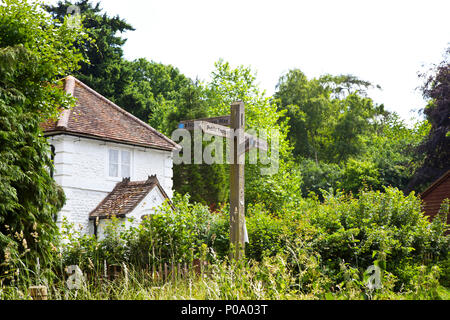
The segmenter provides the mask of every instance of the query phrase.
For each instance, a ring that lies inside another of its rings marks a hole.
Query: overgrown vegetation
[[[448,168],[448,60],[443,62],[425,84],[423,91],[430,103],[425,110],[426,119],[409,127],[397,115],[374,103],[367,93],[370,83],[349,75],[326,75],[310,80],[299,70],[292,70],[280,78],[276,94],[270,98],[258,87],[255,72],[244,66],[233,67],[223,59],[216,62],[209,82],[193,81],[173,67],[143,59],[126,61],[121,48],[126,41],[116,33],[134,29],[131,25],[120,18],[101,13],[100,7],[83,0],[76,3],[83,12],[84,19],[80,28],[68,24],[67,10],[69,1],[46,7],[53,19],[38,5],[22,0],[3,0],[0,11],[0,299],[30,299],[26,289],[31,285],[46,284],[52,299],[449,299],[450,271],[448,226],[449,202],[443,204],[440,215],[431,222],[423,216],[420,200],[412,189],[418,190]],[[221,165],[182,165],[174,167],[175,211],[168,204],[135,228],[125,229],[122,220],[112,219],[102,239],[79,233],[68,223],[59,235],[53,218],[64,203],[63,193],[50,177],[49,147],[39,126],[43,121],[56,116],[61,108],[70,107],[74,101],[62,91],[57,81],[71,72],[105,96],[169,136],[180,120],[228,114],[230,103],[239,99],[246,104],[246,130],[277,129],[279,133],[279,169],[274,175],[261,176],[261,164],[246,165],[246,219],[249,241],[246,245],[246,259],[239,262],[229,261],[229,215],[227,166]],[[162,281],[153,277],[154,266],[189,264],[198,259],[209,262],[201,274],[192,272],[188,277]],[[70,290],[65,283],[68,265],[78,265],[88,278],[78,290]],[[380,269],[382,287],[376,289],[368,287],[371,266]],[[106,266],[119,266],[123,272],[116,280],[108,280]]]
[[[82,57],[79,51],[73,48],[73,44],[85,37],[82,30],[69,28],[66,22],[60,26],[55,26],[49,17],[38,4],[30,4],[25,1],[5,0],[0,6],[0,188],[0,250],[3,254],[21,258],[20,262],[32,266],[39,257],[42,265],[50,261],[50,249],[57,232],[54,216],[64,204],[64,195],[62,189],[56,185],[50,175],[49,169],[53,165],[50,160],[50,148],[40,129],[40,124],[51,117],[55,117],[62,106],[69,107],[73,102],[73,98],[67,96],[57,85],[59,79],[78,67]],[[2,257],[0,261],[0,273],[6,272]]]
[[[177,195],[174,200],[175,211],[168,205],[136,228],[124,229],[124,221],[114,218],[106,229],[104,237],[98,241],[94,236],[77,234],[74,227],[67,224],[61,236],[62,245],[54,249],[52,268],[28,271],[27,266],[18,264],[15,257],[8,257],[9,273],[0,279],[17,284],[13,287],[3,288],[1,294],[5,297],[26,298],[24,287],[33,283],[46,283],[50,285],[51,297],[59,299],[78,298],[117,298],[134,299],[147,298],[190,297],[213,299],[399,299],[448,299],[449,251],[450,237],[443,234],[448,227],[445,223],[449,208],[448,203],[442,207],[441,216],[430,223],[422,214],[419,199],[414,195],[404,196],[398,189],[388,188],[384,191],[364,191],[356,198],[342,194],[327,194],[323,203],[316,199],[306,199],[299,207],[272,214],[261,205],[248,207],[247,223],[250,243],[246,244],[246,259],[236,263],[228,260],[229,242],[227,208],[212,213],[203,205],[190,203],[188,197]],[[151,277],[154,266],[191,264],[193,259],[201,259],[209,262],[203,276],[193,273],[187,278],[162,281]],[[60,280],[68,277],[65,267],[76,264],[90,279],[76,297]],[[103,280],[101,290],[97,286],[105,271],[104,265],[126,266],[128,283],[126,288],[120,288],[123,278],[110,282]],[[373,265],[380,267],[381,288],[368,288],[368,268]]]

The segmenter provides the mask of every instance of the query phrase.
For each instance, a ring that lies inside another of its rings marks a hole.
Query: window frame
[[[128,152],[129,156],[129,176],[127,176],[131,178],[132,174],[133,164],[133,154],[132,150],[123,148],[113,147],[108,146],[106,149],[106,175],[108,179],[118,181],[119,181],[126,177],[122,177],[122,168],[123,164],[122,155],[123,152]],[[110,150],[112,150],[117,151],[118,155],[117,166],[117,176],[111,176],[110,173],[110,163],[111,165],[110,156]]]

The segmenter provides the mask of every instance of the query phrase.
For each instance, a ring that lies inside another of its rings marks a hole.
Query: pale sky
[[[133,59],[142,57],[176,67],[187,76],[207,81],[216,61],[221,58],[235,66],[240,65],[250,66],[256,72],[259,85],[270,95],[274,93],[279,77],[290,69],[299,68],[310,78],[325,74],[351,74],[381,86],[382,90],[373,90],[368,93],[378,103],[384,103],[388,110],[395,111],[407,120],[418,114],[410,110],[422,108],[425,104],[420,94],[416,89],[422,82],[416,74],[420,71],[424,71],[434,63],[439,63],[446,48],[450,42],[450,0],[408,1],[392,0],[360,1],[301,1],[229,0],[225,1],[207,0],[169,0],[159,1],[137,0],[102,0],[100,4],[109,15],[118,15],[134,26],[135,30],[124,35],[128,40],[124,48],[126,59]],[[52,0],[47,0],[46,3],[56,3]]]

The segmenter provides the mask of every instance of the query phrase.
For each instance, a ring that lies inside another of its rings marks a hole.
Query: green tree
[[[384,107],[373,104],[372,100],[366,96],[366,89],[372,86],[369,82],[361,80],[351,75],[341,75],[337,76],[327,75],[309,80],[299,69],[293,69],[279,79],[274,97],[280,101],[279,110],[286,110],[285,118],[289,121],[290,131],[288,136],[294,147],[294,155],[312,159],[338,163],[344,161],[350,157],[359,155],[363,150],[363,137],[371,132],[373,128],[372,124],[375,117],[384,113]]]
[[[244,101],[245,107],[246,131],[252,130],[258,134],[263,135],[273,130],[277,132],[278,144],[277,148],[279,155],[277,162],[266,165],[262,164],[261,159],[255,164],[247,164],[245,168],[245,193],[246,203],[263,203],[269,210],[276,211],[288,203],[295,203],[300,197],[301,176],[292,159],[292,148],[287,138],[288,132],[287,121],[281,119],[284,115],[284,111],[279,111],[274,101],[258,88],[255,74],[249,67],[239,66],[234,68],[227,62],[220,60],[215,63],[215,68],[211,75],[211,79],[207,85],[207,94],[210,116],[218,116],[230,114],[230,105],[237,100]],[[261,169],[270,167],[274,169],[272,173],[267,175],[262,173]],[[275,146],[275,137],[268,137],[269,145]],[[271,153],[276,151],[272,148]]]
[[[445,53],[444,59],[435,69],[433,74],[425,78],[425,82],[422,88],[422,92],[425,99],[429,101],[423,112],[431,126],[430,132],[417,149],[417,154],[424,154],[425,158],[420,168],[416,171],[414,176],[408,186],[408,190],[420,190],[438,178],[447,171],[450,170],[450,126],[450,46]]]
[[[90,38],[75,44],[78,49],[82,50],[87,60],[80,63],[81,67],[73,75],[83,82],[109,99],[114,102],[118,102],[132,81],[132,72],[128,63],[123,58],[123,46],[127,40],[120,35],[128,31],[133,31],[134,29],[131,25],[117,15],[113,17],[108,16],[107,13],[102,13],[102,9],[99,2],[94,5],[88,0],[82,0],[75,2],[65,0],[59,2],[55,5],[46,5],[45,8],[53,17],[56,25],[61,24],[68,15],[68,9],[71,5],[75,5],[79,8],[83,26]],[[140,99],[139,96],[134,99]]]
[[[63,205],[64,193],[54,182],[49,173],[52,164],[50,158],[50,148],[40,129],[40,124],[51,117],[55,117],[62,106],[69,106],[73,101],[58,85],[58,79],[77,68],[82,56],[73,44],[86,40],[82,29],[69,27],[66,20],[57,27],[37,2],[31,4],[24,0],[4,0],[0,8],[0,191],[0,252],[3,270],[16,266],[21,261],[32,267],[38,257],[42,266],[48,263],[51,256],[51,247],[58,231],[53,218]]]
[[[430,126],[427,120],[415,122],[410,128],[396,113],[391,113],[382,118],[374,134],[366,138],[366,151],[361,158],[371,161],[377,166],[381,185],[392,186],[405,190],[414,172],[418,167],[422,161],[423,155],[416,153],[415,150],[429,132]]]
[[[306,197],[312,192],[319,196],[322,201],[323,199],[322,194],[322,190],[328,191],[329,190],[338,188],[338,183],[342,177],[342,171],[341,167],[337,164],[333,163],[328,163],[321,161],[317,162],[311,159],[303,158],[305,159],[299,159],[298,165],[301,169],[303,183],[301,188],[303,197]]]
[[[120,105],[123,105],[127,110],[143,120],[150,123],[154,128],[159,130],[169,136],[177,127],[179,120],[185,120],[187,116],[193,116],[206,111],[206,108],[202,106],[201,100],[203,94],[201,85],[193,81],[181,73],[177,68],[141,58],[131,62],[129,62],[132,82],[126,89],[118,100]]]
[[[372,100],[366,97],[362,97],[356,93],[352,93],[341,100],[336,99],[332,102],[338,111],[332,119],[329,119],[328,124],[333,123],[329,132],[325,132],[327,141],[322,143],[324,150],[325,159],[338,163],[344,161],[353,156],[361,155],[364,151],[366,140],[365,138],[373,133],[374,127],[372,120],[378,115],[384,106],[378,107],[374,106]]]
[[[289,71],[287,74],[280,77],[274,97],[280,101],[279,111],[285,110],[285,117],[281,119],[288,119],[288,123],[290,128],[289,137],[294,147],[294,155],[300,155],[318,160],[320,149],[319,131],[324,127],[332,107],[330,102],[331,90],[323,86],[320,81],[316,79],[308,80],[305,74],[297,69]]]
[[[365,186],[376,190],[386,186],[394,186],[404,190],[414,171],[421,160],[421,155],[413,152],[428,130],[427,122],[418,122],[410,129],[395,113],[386,111],[383,104],[377,106],[367,94],[367,90],[372,84],[350,75],[326,75],[310,80],[299,70],[295,69],[280,78],[275,96],[279,101],[279,110],[285,110],[290,129],[288,136],[294,147],[294,152],[301,166],[303,181],[302,192],[304,196],[313,191],[321,196],[322,190],[341,188],[356,194]]]

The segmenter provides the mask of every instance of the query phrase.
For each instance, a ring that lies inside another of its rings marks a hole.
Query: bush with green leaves
[[[255,263],[270,259],[282,258],[291,277],[290,286],[302,294],[324,297],[331,292],[339,292],[340,297],[348,298],[387,297],[400,290],[412,291],[429,276],[436,280],[440,274],[442,284],[447,284],[449,236],[445,236],[447,207],[443,206],[441,217],[430,222],[422,213],[421,200],[413,194],[406,196],[396,188],[387,188],[383,191],[362,191],[358,198],[342,193],[324,193],[324,203],[315,198],[308,198],[296,207],[290,207],[274,214],[265,208],[263,203],[248,206],[246,219],[249,241],[246,245],[246,262]],[[175,210],[168,204],[162,206],[158,212],[145,220],[137,227],[125,230],[121,226],[124,222],[113,218],[106,230],[104,239],[98,241],[88,236],[73,238],[65,247],[65,263],[81,263],[84,268],[94,265],[111,264],[127,263],[139,268],[166,263],[189,263],[194,258],[207,257],[212,264],[221,263],[228,260],[229,246],[229,222],[228,205],[214,213],[203,205],[190,203],[188,195],[175,195],[173,203]],[[382,273],[383,288],[372,292],[366,288],[368,266],[378,266]],[[433,280],[424,284],[436,287]]]
[[[341,176],[341,180],[337,182],[337,187],[347,192],[351,192],[355,195],[359,193],[361,189],[365,188],[369,188],[375,190],[381,189],[381,183],[379,175],[379,168],[376,167],[376,164],[369,161],[363,161],[350,158],[346,163],[342,170]]]
[[[288,231],[282,218],[274,216],[267,211],[263,209],[261,204],[249,206],[247,212],[246,225],[249,239],[249,243],[246,243],[245,250],[246,255],[248,258],[260,261],[266,256],[273,256],[284,251],[285,243],[284,239]]]
[[[12,259],[8,262],[2,260],[0,271],[12,271],[17,264],[24,263],[30,267],[37,264],[38,259],[41,266],[50,264],[52,255],[51,247],[58,230],[53,219],[64,203],[64,194],[51,177],[49,169],[53,166],[50,157],[50,147],[44,136],[40,127],[41,123],[57,115],[61,108],[70,107],[74,101],[61,88],[59,80],[78,67],[78,63],[83,60],[81,53],[72,46],[85,36],[81,28],[69,26],[67,21],[55,27],[52,19],[44,12],[38,2],[31,3],[24,0],[4,0],[0,6],[0,200],[0,256],[7,256]]]
[[[130,260],[141,265],[165,262],[179,263],[191,260],[199,255],[199,249],[203,243],[208,242],[209,231],[212,220],[212,217],[207,207],[200,204],[192,204],[188,202],[189,196],[176,196],[174,200],[176,207],[175,211],[167,202],[157,213],[150,216],[143,221],[135,231],[130,240]]]
[[[324,203],[307,208],[306,212],[298,213],[300,220],[307,220],[303,224],[306,231],[299,229],[297,236],[301,238],[304,232],[309,235],[308,245],[312,250],[320,255],[322,263],[328,275],[337,281],[342,280],[339,272],[341,262],[347,263],[363,272],[376,261],[381,261],[386,271],[391,273],[398,278],[399,285],[406,283],[411,279],[403,277],[398,267],[408,265],[416,266],[424,264],[432,265],[448,259],[449,237],[444,235],[445,227],[444,221],[435,219],[431,224],[421,211],[421,200],[413,194],[406,196],[396,188],[385,188],[384,192],[378,191],[362,191],[357,199],[342,193],[326,195]]]
[[[340,179],[342,175],[340,166],[338,164],[321,162],[317,162],[311,159],[299,159],[299,165],[301,173],[303,183],[301,187],[302,195],[303,197],[307,197],[311,192],[313,192],[321,197],[322,191],[320,190],[328,190],[332,188],[336,188]]]

